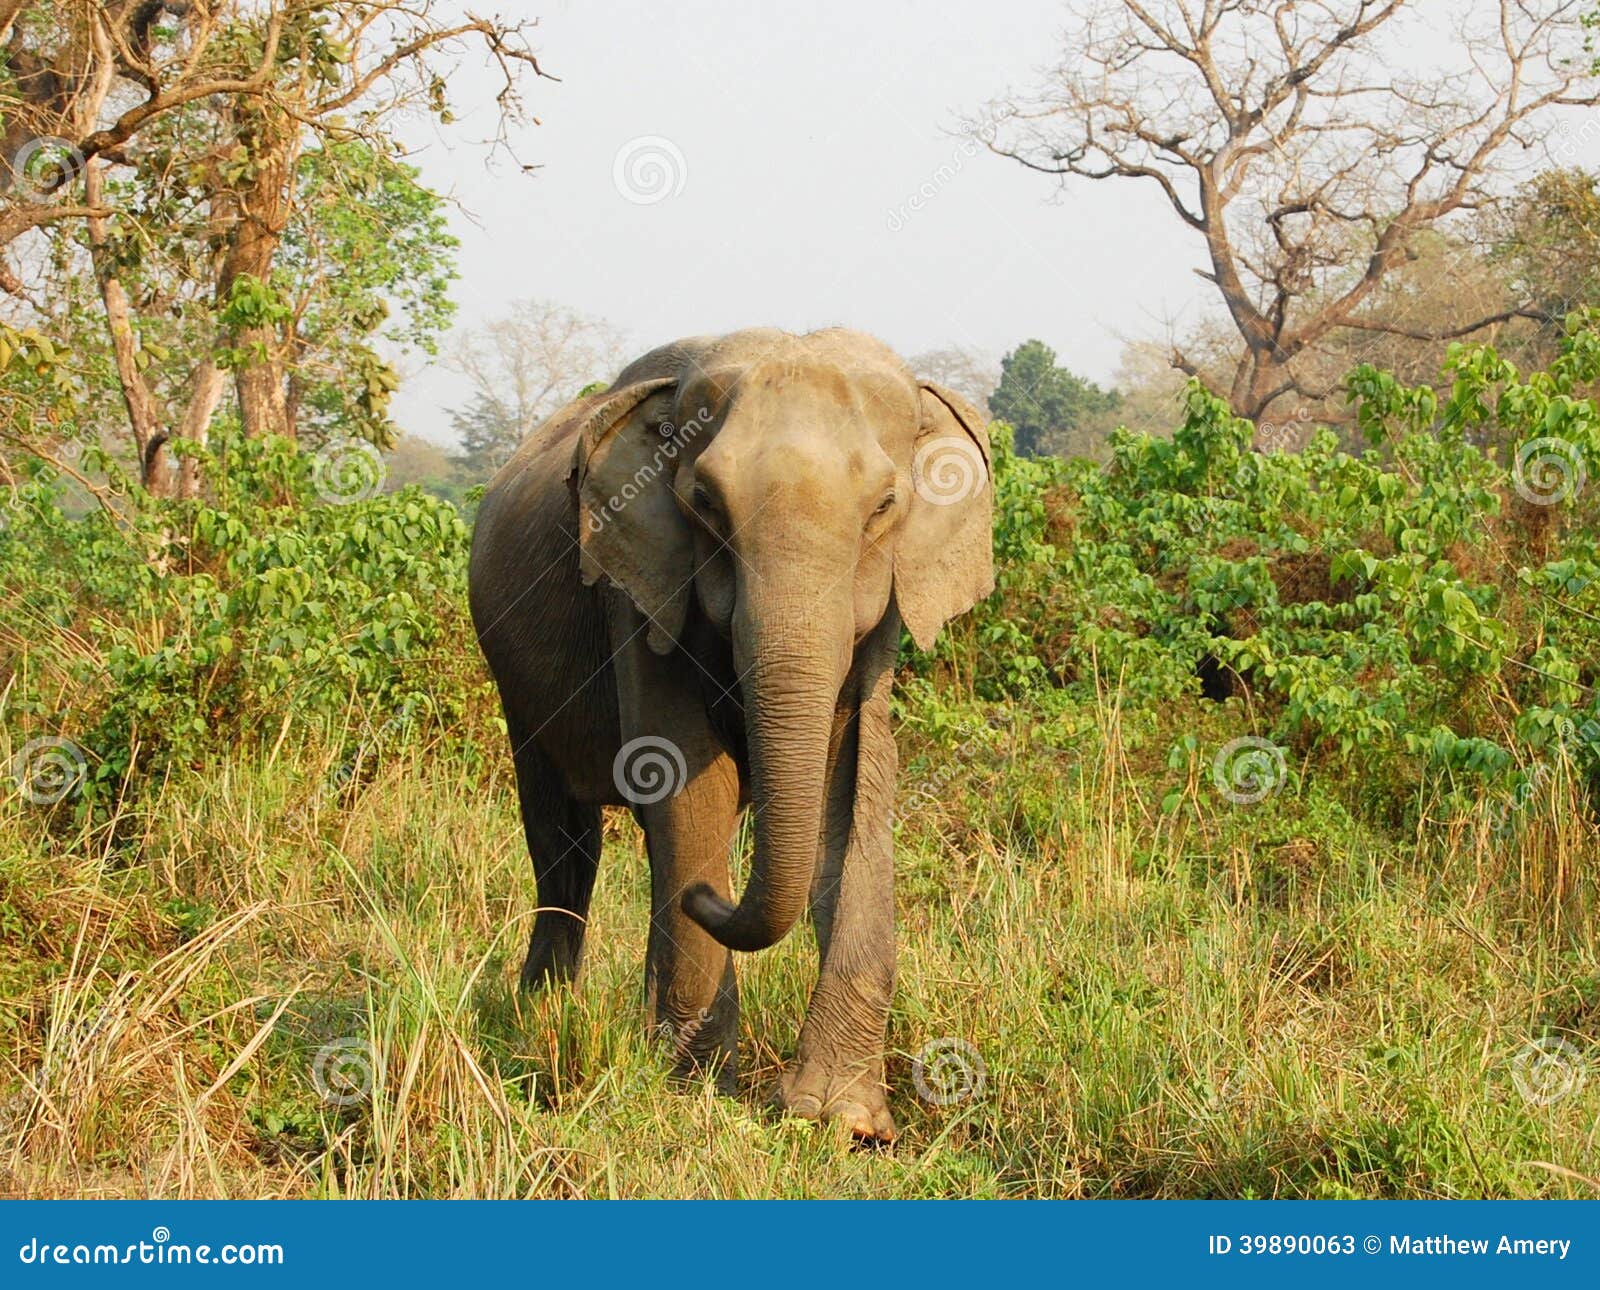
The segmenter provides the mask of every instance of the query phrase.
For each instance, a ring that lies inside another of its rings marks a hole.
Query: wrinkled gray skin
[[[914,379],[897,356],[868,336],[838,329],[801,336],[754,330],[666,345],[631,363],[608,391],[573,402],[533,434],[488,486],[476,524],[470,578],[472,616],[503,701],[540,902],[521,979],[531,989],[575,975],[600,848],[600,807],[631,804],[648,840],[653,893],[645,989],[656,1021],[673,1035],[680,1073],[713,1067],[731,1089],[739,1018],[731,949],[752,951],[777,943],[810,905],[820,952],[820,973],[779,1101],[796,1115],[845,1123],[858,1138],[893,1139],[883,1077],[883,1044],[895,973],[890,811],[897,764],[887,703],[901,621],[921,645],[992,589],[987,433],[979,416],[961,397]],[[728,855],[741,810],[754,810],[752,875],[736,905],[730,895]],[[641,738],[681,752],[683,775],[670,763],[617,762],[623,747]]]

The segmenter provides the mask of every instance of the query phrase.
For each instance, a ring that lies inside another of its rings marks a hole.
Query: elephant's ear
[[[911,468],[912,498],[895,557],[895,595],[901,617],[919,648],[930,648],[943,623],[969,609],[993,590],[992,525],[993,496],[987,428],[982,415],[962,396],[930,382],[922,382],[920,390],[921,424],[914,444]]]
[[[648,619],[648,643],[657,653],[669,653],[676,645],[687,611],[694,572],[692,536],[671,491],[683,444],[668,425],[677,378],[658,378],[637,382],[605,394],[586,412],[575,450],[571,477],[576,498],[581,575],[586,586],[603,576],[626,593]]]

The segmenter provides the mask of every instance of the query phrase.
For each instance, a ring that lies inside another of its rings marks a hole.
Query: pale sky
[[[526,176],[505,158],[486,169],[494,78],[472,64],[453,77],[450,93],[464,120],[449,128],[419,128],[416,159],[426,180],[462,203],[452,222],[461,239],[460,325],[501,315],[515,299],[541,296],[608,321],[628,335],[633,354],[682,335],[770,324],[797,331],[839,323],[871,331],[905,354],[955,344],[999,354],[1036,335],[1070,368],[1107,383],[1127,339],[1156,338],[1213,306],[1213,290],[1191,271],[1201,263],[1198,239],[1178,222],[1152,183],[1075,181],[1062,195],[1056,182],[958,137],[959,118],[1012,89],[1028,89],[1059,53],[1066,16],[1059,0],[993,0],[983,5],[877,0],[809,0],[803,5],[680,0],[667,7],[634,0],[554,0],[526,8],[540,17],[534,42],[553,81],[527,82],[527,107],[543,121],[514,135],[518,157],[542,168]],[[403,430],[449,439],[447,408],[467,401],[463,380],[442,367],[412,368],[394,407]],[[638,195],[651,195],[651,178],[667,183],[659,201],[631,202],[613,178],[618,155],[639,139]]]
[[[1164,335],[1164,318],[1208,301],[1206,286],[1189,272],[1197,251],[1153,192],[1132,184],[1078,184],[1062,202],[1052,181],[955,137],[959,115],[1033,79],[1058,46],[1062,14],[1057,0],[1005,0],[980,6],[942,4],[938,23],[908,0],[814,0],[797,7],[686,0],[668,7],[629,0],[538,5],[540,63],[562,83],[528,82],[528,107],[543,122],[515,134],[518,156],[543,167],[529,177],[504,160],[484,168],[493,113],[481,106],[451,128],[425,131],[415,158],[427,180],[462,203],[451,223],[461,238],[460,325],[495,317],[517,298],[541,296],[604,319],[626,332],[638,353],[678,336],[766,324],[798,331],[837,324],[867,329],[906,354],[956,343],[1000,354],[1031,335],[1044,339],[1074,369],[1104,381],[1114,373],[1124,337]],[[402,429],[448,439],[446,407],[466,401],[461,378],[436,366],[409,372],[394,409]],[[613,181],[614,160],[630,141],[652,136],[672,145],[637,145],[666,158],[676,192],[646,205],[627,200]],[[452,84],[452,99],[462,107],[493,94],[486,76],[482,89]],[[930,182],[935,191],[916,212],[907,203]]]

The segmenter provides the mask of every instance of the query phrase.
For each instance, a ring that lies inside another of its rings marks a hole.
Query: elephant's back
[[[567,773],[570,789],[581,796],[588,768],[565,765],[575,750],[593,744],[595,732],[617,728],[615,692],[607,667],[605,610],[596,588],[583,586],[579,570],[575,507],[567,480],[578,417],[544,426],[529,436],[486,488],[475,525],[469,569],[469,602],[478,640],[498,686],[513,739],[533,738]]]

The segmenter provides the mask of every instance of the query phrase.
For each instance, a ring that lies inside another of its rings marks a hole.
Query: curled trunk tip
[[[734,951],[751,952],[768,948],[783,938],[792,927],[792,922],[773,922],[741,916],[738,908],[722,897],[707,883],[701,882],[689,887],[682,896],[681,905],[684,913],[721,944]]]

